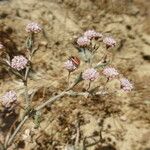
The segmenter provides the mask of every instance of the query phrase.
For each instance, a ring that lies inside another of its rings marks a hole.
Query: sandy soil
[[[114,96],[110,95],[102,97],[87,98],[81,97],[65,97],[42,111],[41,123],[39,129],[34,129],[34,124],[32,118],[26,123],[18,134],[14,142],[17,142],[17,149],[34,150],[55,150],[64,149],[67,144],[73,145],[77,132],[77,122],[80,122],[80,133],[79,142],[81,146],[85,140],[86,145],[88,145],[87,150],[150,150],[150,78],[150,27],[149,29],[150,22],[149,18],[150,12],[148,8],[150,1],[146,0],[115,0],[111,1],[103,0],[24,0],[0,0],[0,32],[5,32],[9,35],[2,39],[2,33],[0,39],[5,41],[11,55],[24,52],[24,46],[26,35],[24,29],[26,24],[31,21],[36,21],[42,24],[44,28],[45,34],[42,34],[37,38],[40,42],[40,48],[33,58],[33,69],[30,75],[29,92],[36,91],[33,101],[33,105],[37,105],[51,96],[60,92],[66,87],[67,81],[66,82],[67,72],[63,68],[63,63],[69,55],[77,55],[77,51],[72,44],[73,39],[87,29],[93,29],[114,36],[118,43],[117,47],[114,51],[115,55],[113,64],[126,76],[133,81],[135,88],[131,93],[125,93],[121,92]],[[21,82],[13,76],[8,73],[3,67],[0,67],[0,95],[11,89],[16,89],[21,104],[23,100],[23,86]],[[5,126],[1,125],[1,139],[6,135],[10,127],[5,121]],[[24,141],[22,136],[28,128],[30,131],[30,137]],[[103,140],[99,140],[99,132],[102,131]],[[21,118],[22,112],[20,110],[19,115],[15,117]],[[74,150],[71,147],[67,150]],[[11,146],[10,150],[15,149]],[[110,85],[114,85],[113,81]],[[98,55],[96,59],[98,60]]]

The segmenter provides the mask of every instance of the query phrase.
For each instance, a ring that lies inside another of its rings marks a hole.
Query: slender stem
[[[109,81],[109,78],[107,78],[106,82],[103,88],[104,92],[106,90],[106,86]]]
[[[28,92],[28,77],[30,69],[30,66],[27,66],[26,69],[24,77],[24,81],[25,93],[24,92],[25,96],[25,101],[27,106],[26,107],[28,111],[30,108],[30,102],[31,104]],[[29,48],[29,53],[28,60],[31,61],[33,54],[32,53],[33,49],[32,51],[33,47],[34,41],[34,34],[31,33],[29,37],[29,39],[31,43],[30,47]]]
[[[79,144],[80,132],[80,125],[79,120],[77,120],[77,124],[76,131],[77,129],[76,133],[77,131],[76,135],[75,144],[75,148],[79,148]]]
[[[28,76],[30,69],[30,67],[28,66],[26,67],[25,78],[26,83],[27,81]]]
[[[10,128],[8,133],[5,139],[4,147],[6,147],[8,141],[11,135],[12,130],[14,127],[17,121],[17,119],[16,119],[11,126],[11,128]]]
[[[24,82],[24,86],[25,90],[24,92],[26,105],[26,109],[29,109],[30,107],[30,101],[28,93],[28,89],[27,82]]]
[[[6,147],[10,145],[16,135],[24,124],[29,117],[27,116],[25,116],[24,119],[23,119],[15,130],[6,144]]]
[[[11,72],[17,76],[24,81],[24,77],[18,72],[12,68],[10,68]]]
[[[26,107],[28,110],[30,107],[30,101],[28,91],[28,77],[30,69],[29,65],[28,67],[27,65],[25,73],[25,78],[24,76],[25,80],[24,83],[25,93],[24,91],[25,97],[25,101],[27,106]]]
[[[87,91],[90,89],[92,81],[90,79],[88,86],[86,90]]]
[[[19,104],[18,105],[21,109],[25,110],[25,108]]]
[[[50,99],[36,107],[35,110],[38,111],[44,108],[46,105],[51,104],[57,100],[65,95],[74,96],[86,96],[90,93],[86,92],[80,92],[68,91],[64,91],[62,92],[58,95],[50,98]],[[100,95],[109,94],[107,93],[103,93],[103,91],[95,93],[95,95]]]
[[[72,72],[68,71],[68,86],[69,88],[70,77],[71,73]]]
[[[65,91],[69,91],[70,90],[83,80],[82,77],[82,73],[81,71],[78,77],[77,77],[73,84],[68,87]]]
[[[31,52],[34,44],[34,33],[31,33],[28,38],[27,41],[29,42],[29,46],[28,44],[27,47]]]
[[[37,111],[43,108],[47,105],[54,102],[55,101],[60,98],[64,96],[67,92],[63,91],[65,92],[63,92],[56,96],[51,98],[44,103],[35,108],[36,112]]]

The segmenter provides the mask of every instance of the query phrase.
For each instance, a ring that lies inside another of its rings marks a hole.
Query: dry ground
[[[10,36],[14,43],[13,45],[9,40],[6,42],[10,43],[10,54],[16,53],[15,46],[17,47],[19,53],[24,51],[23,47],[26,36],[24,29],[25,25],[31,21],[36,21],[42,24],[46,33],[37,37],[41,44],[39,51],[35,55],[33,61],[33,69],[30,76],[30,88],[29,92],[38,91],[34,97],[33,104],[36,105],[49,97],[58,93],[64,89],[67,83],[66,79],[67,73],[63,68],[63,63],[69,55],[77,55],[77,52],[71,43],[74,37],[80,35],[84,30],[93,28],[109,35],[113,35],[119,44],[115,50],[115,56],[113,64],[126,76],[134,82],[135,90],[130,93],[119,93],[114,96],[96,97],[92,98],[74,97],[65,97],[51,106],[42,111],[43,115],[39,129],[33,129],[34,125],[32,118],[25,124],[17,136],[15,141],[18,143],[18,149],[32,150],[49,150],[64,149],[65,145],[69,144],[73,144],[77,129],[77,122],[80,122],[80,131],[81,137],[78,139],[81,145],[84,138],[88,137],[85,144],[89,145],[88,150],[150,150],[150,79],[150,27],[149,29],[150,21],[150,11],[147,9],[150,4],[149,0],[78,0],[1,0],[0,3],[0,28]],[[1,67],[0,70],[0,95],[10,89],[15,89],[22,103],[23,91],[23,85],[19,80],[12,76]],[[26,129],[30,129],[32,136],[24,142],[22,136]],[[1,137],[5,136],[9,127],[1,127]],[[102,129],[103,141],[96,142],[99,137],[99,133]],[[80,89],[80,86],[74,90]],[[11,146],[10,150],[14,149]],[[21,118],[21,111],[19,116]],[[98,55],[96,59],[98,60]]]

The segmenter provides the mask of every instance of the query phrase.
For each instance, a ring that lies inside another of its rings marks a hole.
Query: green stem
[[[26,108],[27,110],[30,109],[30,102],[28,92],[28,88],[27,81],[24,82],[24,87],[25,91],[24,92],[25,98]]]
[[[90,89],[92,81],[90,79],[88,86],[86,90],[87,91]]]
[[[70,78],[71,72],[69,70],[68,75],[68,88],[69,86]]]
[[[6,144],[6,149],[7,147],[8,146],[9,146],[13,140],[16,135],[24,124],[29,117],[27,116],[25,116],[18,126],[15,130]]]
[[[62,97],[66,94],[66,91],[63,92],[56,96],[51,98],[44,103],[40,105],[36,108],[35,109],[36,111],[40,110],[46,106],[47,105],[52,103],[58,99]]]

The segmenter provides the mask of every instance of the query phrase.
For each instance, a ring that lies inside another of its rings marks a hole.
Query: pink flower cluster
[[[82,74],[82,78],[85,80],[91,80],[92,81],[98,78],[99,77],[99,73],[93,68],[88,68],[90,69],[86,69]]]
[[[108,79],[111,79],[119,75],[118,71],[114,68],[110,67],[106,67],[102,72]],[[133,85],[129,82],[129,80],[125,78],[123,78],[119,79],[119,80],[121,84],[121,88],[125,91],[131,91],[133,89]]]
[[[14,57],[11,62],[11,67],[19,71],[25,68],[28,62],[28,61],[24,56],[20,55],[18,56],[14,56]]]
[[[132,82],[131,84],[129,80],[125,78],[122,78],[120,79],[121,87],[124,91],[131,91],[133,89],[133,85]]]
[[[11,105],[17,101],[17,99],[16,92],[14,91],[8,91],[10,92],[6,92],[4,96],[3,94],[2,101],[2,105],[7,108],[10,107],[11,107]]]
[[[110,67],[106,67],[103,71],[102,73],[108,78],[110,79],[115,77],[119,75],[118,71],[114,68]]]
[[[84,47],[90,45],[90,43],[93,38],[98,39],[96,38],[101,38],[104,36],[102,34],[97,32],[94,30],[90,30],[86,31],[83,35],[84,36],[79,37],[77,40],[77,44],[82,47]]]
[[[78,67],[80,64],[80,59],[79,58],[75,56],[72,56],[65,62],[64,67],[70,72],[74,71],[77,67],[78,69]]]
[[[94,30],[88,30],[84,33],[84,37],[86,37],[91,40],[93,38],[102,38],[103,36],[101,33],[97,32]]]
[[[26,31],[29,33],[37,33],[41,32],[42,28],[41,27],[38,23],[32,22],[30,23],[26,26]]]
[[[115,47],[116,46],[116,42],[113,38],[109,37],[105,37],[103,40],[103,41],[106,45],[107,48],[111,47]]]
[[[73,62],[72,60],[67,60],[64,64],[64,66],[67,70],[71,72],[75,70],[77,67]]]
[[[4,48],[4,47],[0,42],[0,50]]]
[[[87,37],[83,36],[81,38],[80,36],[77,40],[77,44],[82,47],[84,47],[90,45],[90,41]]]
[[[97,32],[94,30],[86,30],[83,35],[76,40],[77,44],[84,49],[86,46],[87,50],[89,47],[91,51],[91,47],[92,48],[97,50],[97,42],[93,47],[94,41],[92,40],[97,40],[98,38],[102,39],[97,41],[99,42],[103,42],[106,46],[107,50],[108,48],[112,48],[116,46],[116,40],[111,37],[103,37],[103,35],[101,33]],[[121,88],[125,91],[131,91],[133,89],[133,85],[128,80],[124,78],[120,79],[120,76],[118,70],[112,67],[108,67],[108,66],[102,70],[102,74],[108,79],[112,79],[116,77],[121,83]],[[100,75],[95,68],[98,68],[97,66],[99,66],[99,62],[96,67],[94,68],[89,68],[84,71],[83,71],[82,75],[82,79],[84,80],[88,80],[93,81],[99,77]],[[73,71],[77,68],[79,63],[78,59],[75,59],[75,57],[71,57],[70,59],[65,62],[64,66],[69,72]]]

